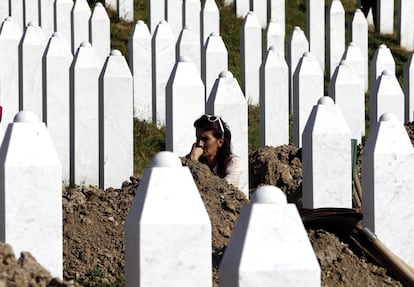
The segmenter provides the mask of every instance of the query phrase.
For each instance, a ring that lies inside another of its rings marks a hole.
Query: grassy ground
[[[164,129],[158,129],[155,125],[145,122],[135,121],[135,163],[134,174],[142,174],[143,169],[149,165],[150,160],[159,150],[163,150],[165,145]],[[229,69],[240,83],[240,30],[243,19],[236,18],[233,7],[224,7],[221,0],[216,1],[220,11],[221,29],[220,33],[225,43],[229,53]],[[396,34],[383,36],[371,31],[369,34],[369,59],[371,59],[375,51],[380,44],[386,44],[391,50],[396,62],[396,74],[402,86],[403,72],[403,67],[408,57],[409,53],[399,48]],[[111,45],[113,49],[119,49],[128,59],[128,40],[135,23],[126,23],[121,21],[111,12]],[[300,26],[306,33],[306,0],[286,0],[286,40],[288,38],[295,26]],[[249,151],[256,150],[259,146],[259,110],[257,106],[249,106]],[[134,0],[135,20],[142,20],[148,23],[147,18],[147,5],[145,0]],[[357,5],[357,0],[341,0],[346,13],[347,29]],[[327,12],[330,5],[330,0],[325,1]],[[89,0],[91,7],[98,1]]]

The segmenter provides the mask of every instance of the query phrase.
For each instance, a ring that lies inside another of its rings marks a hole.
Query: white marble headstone
[[[177,61],[182,56],[188,57],[192,61],[196,67],[199,75],[201,78],[201,52],[199,34],[195,33],[194,32],[191,27],[185,27],[181,32],[178,38],[177,43]]]
[[[99,1],[95,6],[89,22],[90,28],[90,41],[102,63],[103,64],[108,56],[109,56],[111,44],[110,27],[110,20],[105,8]]]
[[[363,77],[364,83],[364,91],[367,92],[368,90],[368,23],[363,13],[360,9],[356,9],[352,20],[351,27],[351,42],[355,44],[359,49],[362,56],[364,60],[364,79]]]
[[[167,15],[165,15],[165,5],[166,0],[149,0],[151,1],[147,1],[148,12],[149,18],[148,16],[149,22],[149,26],[151,34],[154,34],[157,26],[160,22],[167,19]]]
[[[381,1],[377,1],[376,8],[377,8],[376,17],[377,17],[376,22],[376,32],[380,33],[381,34],[392,34],[394,29],[394,0],[383,0]]]
[[[207,39],[211,33],[214,33],[219,34],[220,32],[220,17],[219,10],[218,8],[215,0],[206,0],[202,8],[201,21],[201,25],[202,41],[201,45],[204,46],[206,43]]]
[[[398,24],[398,37],[400,42],[400,46],[405,49],[409,51],[413,51],[414,47],[414,22],[412,18],[414,11],[414,1],[406,0],[398,0],[398,19],[397,17]]]
[[[40,17],[39,21],[40,25],[46,36],[48,38],[53,34],[54,30],[54,15],[55,17],[54,8],[55,0],[43,0],[38,2],[40,6],[39,9],[40,13]]]
[[[166,19],[168,22],[172,30],[175,37],[178,38],[181,31],[184,27],[183,18],[183,5],[184,1],[182,0],[168,0],[170,1],[165,1],[166,9]]]
[[[330,7],[329,14],[328,28],[327,39],[328,44],[327,59],[327,64],[329,72],[331,78],[336,68],[339,64],[342,58],[343,54],[345,50],[345,13],[344,9],[340,0],[333,0]]]
[[[258,20],[262,28],[263,29],[265,29],[267,27],[268,19],[267,20],[268,14],[268,1],[258,0],[252,0],[251,3],[251,11],[253,11],[257,17]]]
[[[285,4],[286,0],[273,0],[268,2],[269,18],[270,19],[272,19],[276,21],[281,24],[281,29],[285,36],[285,26],[286,22],[285,18]]]
[[[404,66],[403,75],[404,81],[403,79],[404,85],[405,103],[405,122],[412,122],[414,119],[414,70],[413,72],[414,67],[413,62],[414,54],[412,53],[411,53]],[[1,38],[1,33],[0,36]]]
[[[268,24],[266,30],[266,40],[266,49],[268,49],[272,46],[274,46],[282,57],[285,58],[285,33],[282,29],[282,27],[278,21],[271,19]]]
[[[371,94],[375,93],[375,88],[377,79],[378,79],[384,70],[388,70],[390,72],[395,74],[395,62],[390,49],[384,44],[381,44],[376,50],[371,60],[370,73],[370,92]]]
[[[325,69],[325,0],[307,0],[307,8],[306,12],[307,18],[307,35],[309,42],[309,48],[310,52],[314,55],[317,60],[322,71],[326,70]]]
[[[55,3],[55,15],[56,19],[54,25],[54,27],[55,31],[59,32],[65,37],[67,41],[71,46],[72,48],[72,39],[71,16],[71,12],[73,5],[73,0],[56,0]]]
[[[72,16],[72,53],[75,54],[78,48],[81,43],[86,41],[90,41],[89,30],[89,20],[92,13],[90,8],[86,0],[76,0],[74,3],[71,14]]]

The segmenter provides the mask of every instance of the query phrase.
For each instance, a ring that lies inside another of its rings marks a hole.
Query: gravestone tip
[[[103,7],[102,3],[101,2],[97,2],[95,5],[95,7]]]
[[[233,74],[229,71],[228,70],[220,72],[219,77],[220,78],[233,78]]]
[[[137,24],[142,25],[146,23],[142,20],[138,20],[137,23]]]
[[[54,32],[52,35],[52,37],[57,38],[63,38],[63,37],[62,33],[58,32]]]
[[[220,35],[216,32],[212,32],[212,34],[211,32],[209,36],[212,37],[216,37]]]
[[[381,75],[390,76],[392,75],[392,72],[389,70],[385,70],[383,71],[382,71]]]
[[[38,26],[38,25],[37,21],[30,21],[28,24],[28,26],[33,26],[31,27],[37,26]]]
[[[180,56],[179,61],[179,62],[183,62],[187,63],[191,62],[191,59],[187,56]]]
[[[296,26],[295,25],[294,30],[300,32],[298,31],[302,31],[302,29],[298,26]]]
[[[394,122],[398,121],[397,116],[392,113],[385,113],[380,116],[379,121],[383,121]]]
[[[91,43],[87,42],[89,41],[85,41],[81,43],[80,47],[92,48],[90,47],[92,47]]]
[[[175,167],[177,168],[182,166],[180,159],[173,153],[168,151],[161,151],[154,156],[151,161],[151,167]]]
[[[9,17],[6,17],[5,21],[14,21],[14,18],[11,16],[7,16]]]
[[[284,192],[277,187],[270,185],[266,185],[259,187],[253,194],[251,200],[252,203],[265,204],[287,204],[287,198]]]
[[[117,49],[115,49],[111,51],[110,56],[122,56],[122,53]]]
[[[328,96],[325,96],[321,98],[318,101],[318,105],[334,105],[334,102],[332,98]]]
[[[25,110],[18,112],[15,116],[13,122],[22,122],[31,123],[35,123],[39,122],[37,115],[34,112],[30,111],[26,111]]]
[[[385,49],[388,47],[384,44],[380,44],[379,48],[381,49]]]

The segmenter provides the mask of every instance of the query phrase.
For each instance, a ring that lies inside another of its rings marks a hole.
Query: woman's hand
[[[192,149],[190,154],[190,158],[193,160],[199,161],[197,160],[200,158],[203,153],[203,147],[201,146],[196,143],[195,143],[192,145]]]

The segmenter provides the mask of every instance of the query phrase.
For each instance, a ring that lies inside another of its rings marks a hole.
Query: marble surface
[[[378,1],[377,6],[376,16],[377,18],[376,24],[377,24],[376,28],[376,32],[378,32],[382,34],[391,34],[393,33],[394,23],[394,0],[381,0],[383,1]]]
[[[405,122],[412,122],[414,119],[414,74],[413,67],[414,69],[413,61],[414,55],[410,53],[410,55],[406,62],[404,66],[403,74],[404,92],[406,96],[405,99]]]
[[[219,116],[227,123],[232,134],[232,149],[233,153],[240,157],[244,165],[244,169],[239,182],[239,189],[249,198],[248,190],[249,184],[248,161],[248,105],[243,93],[237,81],[229,71],[225,71],[220,73],[217,85],[210,96],[206,105],[206,113],[213,114]]]
[[[0,20],[1,22],[9,16],[10,7],[9,6],[9,1],[7,0],[1,0],[0,3]]]
[[[337,68],[329,84],[329,95],[335,102],[341,111],[349,128],[351,138],[356,139],[358,143],[361,143],[361,139],[362,135],[365,130],[365,95],[362,84],[354,68],[349,64],[348,60],[343,60]]]
[[[232,0],[235,2],[236,16],[240,18],[244,18],[246,15],[250,10],[250,0]]]
[[[205,90],[204,85],[198,72],[196,67],[190,58],[183,56],[176,64],[171,76],[170,81],[167,86],[166,117],[166,150],[173,152],[180,156],[184,156],[190,152],[193,143],[196,141],[195,130],[193,124],[195,120],[199,118],[205,112]]]
[[[34,22],[38,24],[40,24],[39,13],[39,1],[23,1],[24,11],[24,15],[23,13],[24,19],[24,24],[26,28],[28,26],[30,22]]]
[[[177,50],[178,58],[184,56],[189,58],[193,63],[197,69],[199,77],[201,77],[201,54],[200,39],[198,34],[194,32],[191,28],[185,27],[181,32],[177,42]]]
[[[12,17],[8,17],[3,23],[0,35],[0,100],[3,107],[2,123],[5,127],[12,122],[15,115],[19,110],[19,59],[18,48],[22,33],[18,24]]]
[[[103,68],[100,80],[102,87],[100,98],[101,103],[100,106],[103,107],[103,115],[100,114],[99,129],[101,133],[100,137],[101,139],[99,149],[100,149],[99,172],[100,176],[99,183],[100,188],[106,189],[108,187],[121,188],[122,184],[133,172],[133,146],[134,141],[133,136],[134,132],[133,125],[133,107],[131,104],[133,101],[133,81],[131,73],[124,56],[117,50],[113,50],[107,59]]]
[[[69,130],[70,122],[70,108],[69,104],[70,96],[70,66],[73,60],[72,54],[70,50],[70,45],[60,32],[56,32],[50,39],[45,51],[44,60],[45,68],[45,72],[44,76],[45,80],[44,91],[45,101],[44,120],[47,125],[49,133],[55,145],[62,167],[62,180],[68,185],[70,175],[69,171],[70,159],[70,134]]]
[[[199,0],[185,0],[184,3],[184,27],[190,27],[194,32],[197,36],[201,43],[201,11],[201,1]]]
[[[165,9],[165,0],[150,0],[148,3],[149,26],[151,34],[154,34],[157,26],[162,20],[166,20]]]
[[[260,99],[259,103],[260,113],[260,146],[271,146],[275,147],[289,143],[289,76],[288,67],[284,58],[276,47],[272,46],[268,50],[266,54],[261,68],[260,89]]]
[[[322,97],[313,108],[303,132],[303,143],[302,152],[303,174],[302,190],[303,194],[303,208],[323,208],[327,207],[338,208],[352,208],[352,165],[351,136],[350,131],[343,115],[338,105],[335,104],[331,97]]]
[[[31,112],[25,111],[19,113],[16,120],[8,126],[0,152],[0,168],[1,172],[0,181],[0,193],[3,207],[0,216],[0,240],[13,246],[16,255],[23,251],[29,251],[41,265],[51,272],[52,276],[62,278],[63,274],[62,201],[62,183],[60,162],[51,139],[44,123],[38,121],[37,116]]]
[[[118,9],[118,14],[119,18],[124,20],[128,22],[130,22],[134,21],[134,1],[132,0],[118,0],[119,10]]]
[[[21,56],[19,62],[19,66],[24,67],[21,71],[21,76],[19,80],[19,84],[20,88],[19,92],[20,102],[19,106],[20,110],[24,109],[25,110],[33,111],[41,121],[43,118],[42,73],[42,57],[47,43],[42,30],[40,26],[33,22],[31,22],[27,27],[21,41],[20,46]]]
[[[151,36],[148,27],[144,21],[138,20],[131,35],[132,42],[131,40],[129,44],[129,63],[133,75],[134,87],[134,117],[142,120],[151,121],[153,120],[152,109],[153,106],[152,101],[152,65],[151,42]]]
[[[269,9],[268,7],[270,17],[269,21],[272,19],[280,23],[282,31],[285,31],[285,24],[286,22],[285,17],[285,0],[274,0],[269,2],[270,6]]]
[[[287,204],[280,201],[275,202],[255,203],[252,197],[252,202],[242,208],[238,221],[231,236],[230,241],[223,257],[219,270],[219,286],[321,286],[321,273],[319,265],[296,207],[292,204]],[[273,187],[278,192],[282,193],[278,188]]]
[[[212,286],[211,274],[212,270],[211,253],[211,223],[191,174],[187,167],[182,167],[178,157],[174,154],[175,160],[167,159],[172,156],[164,155],[163,159],[154,161],[152,167],[145,170],[136,194],[135,199],[127,218],[125,226],[125,261],[126,265],[125,282],[126,286],[186,286]]]
[[[287,51],[288,52],[287,59],[289,70],[290,80],[289,78],[290,85],[289,108],[290,112],[293,112],[293,97],[294,93],[293,76],[296,70],[298,64],[300,60],[304,53],[309,51],[309,43],[303,31],[299,26],[295,26],[288,40],[288,44]]]
[[[297,147],[302,147],[302,133],[307,122],[311,111],[313,107],[324,94],[324,83],[323,74],[316,60],[310,52],[305,52],[299,62],[293,78],[294,85],[293,104],[293,141]]]
[[[152,72],[153,94],[155,106],[153,106],[153,119],[159,127],[165,125],[166,95],[166,86],[176,61],[176,50],[175,43],[176,45],[175,37],[167,21],[161,21],[157,27],[152,40],[153,62]]]
[[[40,16],[39,23],[47,38],[48,38],[53,34],[54,30],[54,14],[55,16],[54,9],[54,5],[55,1],[53,0],[41,0],[43,1],[39,1],[39,6]]]
[[[395,62],[391,52],[389,48],[386,45],[382,44],[377,48],[371,60],[370,73],[370,93],[375,95],[375,89],[377,80],[384,70],[387,70],[395,74]]]
[[[71,12],[73,5],[73,0],[56,0],[55,5],[55,18],[56,16],[55,27],[56,31],[61,33],[66,39],[69,44],[70,44],[72,52],[73,53],[72,47],[71,20]]]
[[[326,70],[325,69],[325,0],[307,0],[307,10],[306,8],[307,16],[307,34],[309,41],[309,48],[310,52],[314,55],[317,60],[322,71]]]
[[[244,92],[245,97],[249,104],[256,105],[259,103],[259,77],[260,67],[262,60],[262,30],[261,25],[255,13],[253,12],[249,12],[244,19],[242,26],[241,37],[240,41],[241,49],[240,58],[241,56],[241,81],[242,89]]]
[[[99,94],[99,75],[101,71],[101,66],[94,49],[88,42],[83,42],[77,52],[73,61],[71,69],[72,85],[72,90],[70,106],[71,110],[71,161],[70,180],[72,184],[80,185],[85,184],[98,185],[99,181],[99,126],[98,122]]]
[[[368,22],[363,13],[360,9],[356,9],[351,24],[351,42],[355,44],[359,49],[362,56],[364,60],[364,90],[366,93],[368,90]]]
[[[172,30],[175,37],[178,38],[181,31],[184,27],[183,18],[183,0],[172,0],[168,1],[165,1],[166,9],[166,19],[171,27]]]
[[[398,19],[397,17],[398,25],[398,35],[401,47],[407,49],[405,50],[412,51],[414,48],[414,25],[412,20],[412,16],[414,13],[414,2],[409,0],[399,0],[398,11]]]
[[[102,4],[98,2],[95,6],[92,13],[90,21],[90,41],[102,63],[103,64],[110,53],[111,48],[110,25],[110,20],[106,11],[106,10]]]
[[[72,36],[73,34],[72,43],[72,53],[75,54],[81,43],[85,41],[90,41],[89,34],[89,20],[91,16],[91,10],[86,0],[75,0],[72,11]]]
[[[215,1],[216,0],[206,0],[202,8],[201,21],[201,28],[202,38],[201,36],[202,41],[201,45],[204,46],[207,40],[207,39],[211,33],[215,33],[219,35],[220,31],[220,19],[219,10]]]
[[[10,13],[11,15],[19,25],[20,29],[23,31],[25,30],[24,17],[24,1],[22,0],[13,0],[15,1],[10,1]]]
[[[413,207],[414,201],[412,196],[414,183],[412,175],[414,168],[414,152],[409,138],[402,122],[398,121],[395,115],[386,114],[381,117],[377,126],[372,128],[362,154],[361,181],[363,190],[362,207],[365,226],[375,233],[382,242],[393,252],[411,266],[414,266],[414,252],[412,243],[414,231],[414,224],[411,219],[414,215]]]
[[[268,5],[267,1],[259,0],[252,0],[251,3],[251,9],[255,14],[263,30],[264,29],[267,27],[268,23],[268,18],[267,20],[268,14]]]
[[[202,62],[202,78],[205,85],[206,93],[206,103],[210,96],[213,87],[216,80],[221,72],[228,70],[228,52],[222,37],[217,34],[212,33],[207,40],[206,44],[203,49]]]
[[[343,54],[345,50],[345,13],[344,9],[340,0],[333,0],[330,7],[329,12],[327,34],[327,63],[328,71],[331,78],[337,66],[340,62]]]
[[[285,58],[285,33],[283,29],[282,31],[282,26],[278,21],[274,20],[270,20],[267,26],[266,31],[266,49],[268,49],[272,46],[275,46],[282,57]]]

